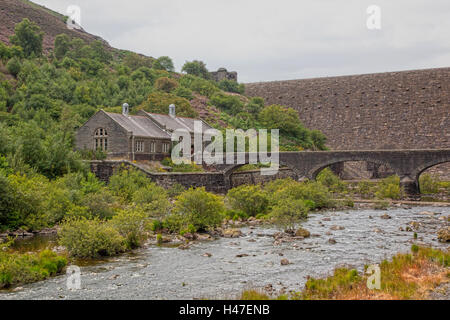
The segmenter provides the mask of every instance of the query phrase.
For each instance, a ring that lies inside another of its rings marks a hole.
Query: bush
[[[165,91],[163,92],[169,93],[178,87],[178,83],[176,80],[168,78],[169,77],[162,77],[157,79],[154,86],[158,90]]]
[[[7,69],[10,74],[16,77],[18,77],[17,76],[21,70],[21,64],[19,59],[15,57],[13,57],[13,58],[9,60],[6,66]]]
[[[196,60],[193,60],[195,61],[185,63],[182,68],[182,72],[186,72],[187,74],[192,75],[206,79],[210,80],[210,74],[204,62]]]
[[[22,47],[26,56],[28,57],[33,55],[37,57],[42,54],[42,45],[44,34],[38,25],[26,18],[24,18],[21,22],[15,25],[15,34],[9,38],[12,44]]]
[[[172,168],[172,172],[198,172],[203,171],[203,168],[193,162],[189,163],[184,163],[176,164],[170,159],[172,158],[165,158],[161,163],[162,165],[167,166]]]
[[[170,230],[179,232],[186,229],[191,225],[192,225],[195,231],[201,230],[202,231],[212,227],[218,226],[222,221],[224,214],[225,208],[221,197],[206,191],[204,187],[195,189],[191,188],[177,197],[173,214],[169,215],[164,223]]]
[[[242,185],[228,191],[227,195],[227,199],[229,203],[233,209],[242,211],[250,216],[255,216],[258,214],[267,212],[269,202],[267,196],[263,191],[259,185]]]
[[[223,91],[235,93],[244,94],[245,88],[244,84],[240,84],[235,81],[231,80],[223,79],[225,80],[220,81],[218,85],[219,85],[219,88],[223,90]]]
[[[290,179],[283,179],[283,180],[270,183],[265,189],[268,195],[270,195],[269,199],[272,206],[276,206],[280,203],[299,199],[308,200],[304,203],[311,209],[315,209],[335,207],[335,204],[327,187],[318,182],[314,182],[310,181],[306,182],[297,182]]]
[[[150,112],[168,114],[170,104],[175,104],[177,116],[191,117],[194,118],[198,116],[198,114],[188,101],[184,98],[179,97],[175,95],[163,92],[154,92],[149,95],[147,100],[142,103],[138,108]]]
[[[3,245],[0,245],[0,289],[9,287],[15,285],[43,280],[51,276],[61,273],[64,268],[67,264],[67,260],[65,257],[57,255],[55,252],[48,250],[41,251],[40,253],[24,254],[6,252],[7,246]]]
[[[366,181],[360,181],[357,186],[356,191],[358,193],[361,195],[362,195],[366,196],[372,193],[372,187],[370,182]]]
[[[176,197],[185,191],[186,189],[184,186],[178,183],[174,183],[169,189],[167,189],[168,196],[171,198],[175,198]]]
[[[321,183],[325,186],[329,188],[332,192],[341,192],[345,190],[345,185],[341,179],[336,175],[334,174],[330,168],[326,168],[320,172],[317,177],[316,180]]]
[[[380,199],[385,199],[387,198],[397,200],[395,199],[400,199],[404,195],[404,191],[403,190],[400,186],[400,179],[399,177],[394,175],[386,178],[382,180],[379,184],[377,189],[376,196]]]
[[[98,219],[88,220],[84,218],[67,220],[63,223],[59,232],[59,244],[67,248],[70,255],[77,258],[97,258],[101,256],[110,256],[124,251],[126,247],[126,242],[124,238],[113,226]]]
[[[121,168],[121,170],[114,174],[110,179],[108,187],[112,191],[114,195],[121,197],[125,202],[131,202],[134,194],[137,190],[146,186],[150,182],[146,176],[141,172],[135,169],[129,169]]]
[[[126,239],[126,246],[129,248],[135,248],[140,246],[146,237],[146,231],[150,229],[150,225],[148,215],[144,212],[138,209],[131,210],[121,210],[111,219],[109,223],[113,226],[114,229],[118,231],[120,235]]]
[[[164,70],[169,72],[173,72],[175,71],[173,62],[171,58],[167,56],[161,56],[153,62],[152,68],[156,69],[157,70]]]
[[[194,98],[192,92],[192,90],[188,88],[182,86],[178,86],[174,91],[173,93],[179,97],[184,98],[188,100],[192,100]]]
[[[211,104],[228,113],[235,115],[242,111],[243,109],[243,104],[238,97],[234,96],[227,95],[222,93],[218,93],[213,96],[210,101]]]
[[[431,194],[438,193],[439,191],[439,183],[440,183],[439,179],[435,178],[429,174],[424,174],[420,176],[419,180],[420,192],[424,194]]]
[[[270,217],[272,217],[275,223],[284,229],[291,230],[295,228],[296,223],[307,218],[307,213],[309,209],[305,204],[304,200],[293,200],[284,202],[277,205],[273,208]]]
[[[146,186],[139,189],[133,194],[133,201],[140,209],[144,211],[150,216],[159,219],[168,214],[170,210],[171,204],[168,199],[168,195],[165,189],[159,186],[152,182],[151,182]]]

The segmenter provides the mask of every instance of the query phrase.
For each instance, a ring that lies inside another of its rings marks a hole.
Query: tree
[[[177,116],[192,117],[196,117],[199,115],[191,105],[189,101],[184,98],[179,97],[175,95],[162,92],[154,92],[149,95],[147,100],[143,102],[141,106],[138,107],[138,109],[142,109],[148,112],[168,114],[168,106],[171,104],[175,104],[176,108],[176,112]]]
[[[178,82],[176,80],[168,78],[169,77],[160,77],[162,78],[158,78],[155,83],[155,88],[159,90],[165,91],[165,92],[169,93],[174,90],[178,86]]]
[[[245,86],[242,84],[238,84],[236,81],[224,79],[225,80],[220,81],[219,84],[219,88],[225,91],[230,92],[236,93],[243,94],[245,90]]]
[[[9,38],[12,44],[17,45],[23,48],[25,56],[29,57],[33,55],[38,56],[42,55],[42,45],[44,33],[41,31],[40,27],[25,17],[20,23],[16,24],[15,29],[15,34]]]
[[[58,60],[63,58],[69,50],[70,48],[70,39],[68,35],[64,34],[60,34],[55,37],[54,46],[54,52],[55,56]]]
[[[4,43],[0,41],[0,60],[5,61],[11,58],[11,51],[9,47],[4,44]]]
[[[210,101],[211,104],[228,113],[235,115],[242,111],[243,105],[243,104],[238,97],[234,96],[227,95],[222,93],[218,93],[213,96]]]
[[[10,74],[16,77],[20,71],[21,69],[21,64],[19,60],[15,57],[11,58],[13,59],[10,59],[6,66],[7,69]]]
[[[208,70],[204,62],[196,60],[193,60],[195,61],[185,63],[182,68],[182,72],[186,72],[188,74],[197,76],[208,80],[211,78]]]
[[[173,62],[170,57],[166,56],[162,56],[153,62],[153,68],[159,70],[163,70],[171,72],[175,72],[173,71],[175,70]]]

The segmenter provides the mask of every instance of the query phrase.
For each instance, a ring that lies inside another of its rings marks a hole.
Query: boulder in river
[[[242,232],[238,229],[229,228],[231,229],[227,229],[223,230],[223,237],[228,238],[237,238],[241,236],[242,236]]]
[[[438,240],[441,242],[450,242],[450,227],[445,227],[441,229],[440,229],[437,234],[438,236]]]
[[[286,265],[290,264],[289,260],[285,258],[283,259],[281,259],[280,264],[282,265]]]
[[[332,244],[336,244],[337,242],[335,239],[331,238],[328,240],[328,243]]]
[[[391,216],[387,214],[384,214],[379,217],[382,219],[391,219]]]
[[[346,227],[334,225],[330,227],[330,230],[344,230],[345,228]]]
[[[303,237],[306,238],[310,236],[310,232],[304,228],[301,228],[301,227],[296,231],[295,236],[299,237]]]

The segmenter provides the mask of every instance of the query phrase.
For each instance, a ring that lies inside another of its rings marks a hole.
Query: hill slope
[[[105,46],[110,47],[108,43],[100,37],[90,34],[83,30],[71,30],[67,28],[65,21],[65,16],[39,5],[26,0],[2,0],[0,3],[0,41],[9,44],[9,37],[14,34],[14,25],[21,22],[23,18],[27,18],[37,24],[45,34],[43,44],[44,51],[47,52],[51,49],[53,49],[55,37],[59,34],[65,33],[71,37],[77,37],[82,39],[89,43],[95,40],[99,40],[103,42]]]

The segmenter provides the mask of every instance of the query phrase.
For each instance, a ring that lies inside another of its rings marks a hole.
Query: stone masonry
[[[333,150],[369,150],[392,149],[433,149],[450,147],[450,67],[433,69],[321,78],[257,83],[246,84],[246,95],[263,97],[268,105],[273,104],[285,105],[299,111],[300,118],[307,128],[321,130],[328,138],[327,145]]]

